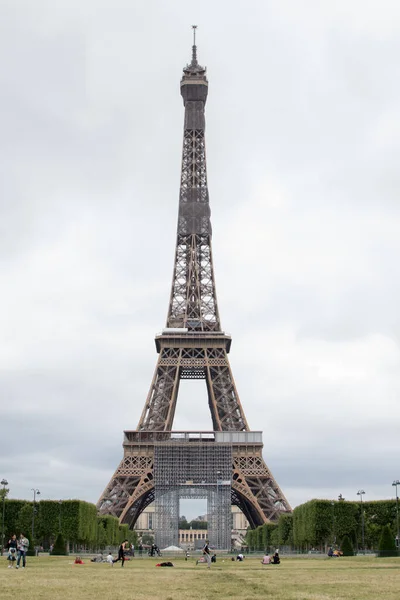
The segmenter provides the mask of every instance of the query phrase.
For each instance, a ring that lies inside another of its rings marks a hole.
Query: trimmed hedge
[[[387,525],[382,529],[381,537],[379,543],[379,550],[378,557],[385,557],[398,556],[398,549],[397,551],[394,535],[389,525]]]
[[[349,537],[346,534],[343,539],[341,545],[341,549],[343,553],[343,556],[353,556],[354,552],[353,545]]]
[[[79,500],[69,500],[61,501],[42,500],[35,503],[35,544],[40,543],[47,549],[60,533],[64,541],[70,545],[78,545],[96,549],[119,545],[124,539],[128,539],[129,543],[137,544],[137,535],[135,531],[130,531],[127,525],[120,525],[117,517],[107,516],[98,516],[95,505]],[[32,526],[32,513],[33,503],[22,500],[11,500],[5,499],[5,536],[7,541],[14,533],[18,536],[22,531],[29,540]],[[30,539],[30,551],[34,551],[34,545]]]
[[[348,537],[353,547],[361,546],[362,526],[361,510],[364,510],[364,526],[365,548],[377,549],[383,529],[388,522],[394,531],[396,519],[396,505],[395,500],[374,501],[361,503],[357,502],[321,500],[315,499],[296,507],[292,513],[282,513],[277,523],[268,523],[247,532],[246,541],[251,551],[261,551],[276,546],[293,546],[302,551],[308,551],[311,547],[324,548]]]
[[[24,500],[20,500],[8,499],[6,497],[5,504],[5,538],[6,542],[15,533],[19,538],[19,534],[22,532],[20,523],[19,522],[19,516],[21,509],[28,503]]]
[[[322,547],[329,543],[332,544],[335,539],[341,539],[347,535],[352,541],[356,540],[358,524],[358,518],[359,508],[357,503],[342,501],[312,500],[295,508],[293,512],[293,539],[294,545],[306,551],[310,547]]]
[[[59,533],[56,539],[53,549],[51,553],[53,555],[60,556],[64,556],[68,554],[67,552],[66,543],[61,533]]]

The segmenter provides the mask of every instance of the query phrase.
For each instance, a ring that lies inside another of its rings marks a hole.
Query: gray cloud
[[[79,497],[96,502],[122,455],[122,430],[137,426],[157,359],[152,336],[164,326],[169,293],[176,224],[183,111],[179,91],[180,70],[190,57],[190,22],[199,22],[199,59],[208,65],[210,88],[207,110],[207,148],[217,286],[223,326],[233,334],[231,362],[250,427],[264,430],[265,459],[293,506],[313,496],[356,498],[357,489],[364,486],[369,498],[390,497],[398,466],[400,293],[398,276],[400,95],[399,66],[399,3],[384,0],[378,8],[362,1],[323,3],[311,1],[254,2],[250,11],[245,3],[188,3],[90,2],[18,1],[2,2],[0,19],[1,83],[0,310],[1,473],[9,480],[12,497],[28,497],[32,486],[40,487],[43,498]],[[178,429],[210,428],[205,386],[183,382],[174,426]],[[21,434],[23,447],[12,443]]]

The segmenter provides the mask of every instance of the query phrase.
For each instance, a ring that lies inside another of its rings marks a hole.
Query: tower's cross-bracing
[[[194,25],[194,39],[191,63],[182,70],[181,89],[185,110],[178,222],[173,276],[166,327],[155,339],[158,359],[148,395],[136,430],[124,432],[124,456],[98,503],[99,513],[116,515],[121,522],[133,527],[139,515],[150,503],[155,502],[156,539],[161,547],[178,543],[179,498],[207,498],[210,543],[219,548],[230,548],[230,504],[237,505],[244,513],[252,527],[277,519],[280,513],[290,511],[290,506],[262,458],[262,434],[249,429],[234,381],[228,358],[232,339],[221,328],[215,284],[211,240],[211,229],[205,146],[205,107],[208,90],[206,69],[198,64]],[[182,379],[205,379],[213,428],[212,432],[172,432],[179,385]]]

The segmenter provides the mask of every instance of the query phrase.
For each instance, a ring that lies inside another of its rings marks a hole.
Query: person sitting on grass
[[[273,556],[272,563],[273,564],[280,564],[279,550],[275,550],[275,552]]]
[[[75,564],[84,564],[80,556],[76,556],[74,563]]]
[[[91,562],[98,563],[104,562],[103,561],[103,554],[101,553],[91,559]]]
[[[114,563],[113,557],[111,553],[111,551],[110,551],[106,559],[106,562],[110,564],[112,567]]]
[[[265,554],[260,564],[267,565],[271,563],[271,557],[267,554],[269,553],[265,553]]]

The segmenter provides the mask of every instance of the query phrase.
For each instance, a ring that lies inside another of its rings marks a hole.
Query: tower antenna
[[[196,37],[196,30],[198,26],[196,25],[192,25],[193,33],[193,37],[192,56],[192,65],[197,65],[197,56]]]

